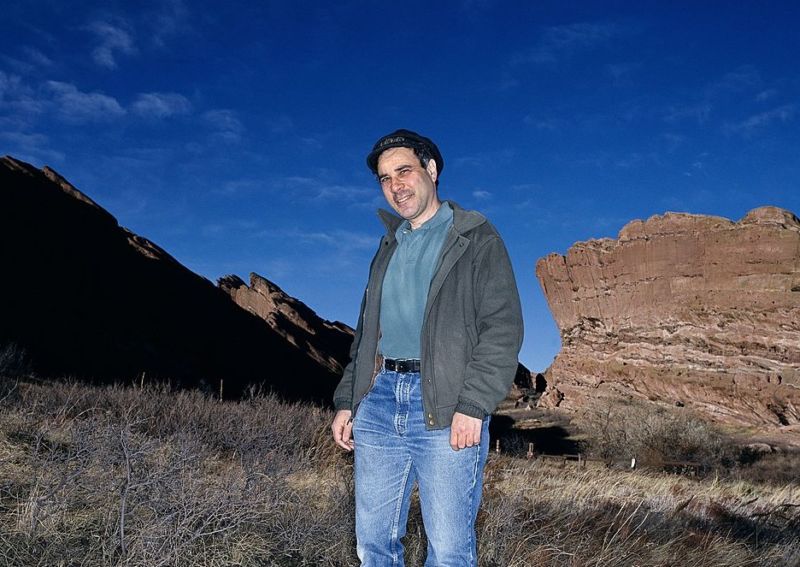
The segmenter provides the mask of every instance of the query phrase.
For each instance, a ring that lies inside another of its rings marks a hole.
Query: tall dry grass
[[[352,458],[336,449],[329,438],[330,412],[311,406],[287,403],[268,395],[253,395],[249,400],[223,403],[196,391],[172,391],[165,387],[126,388],[0,380],[0,564],[12,566],[226,566],[357,565],[353,532]],[[491,566],[614,566],[618,565],[793,566],[800,564],[800,485],[715,478],[699,480],[669,475],[615,470],[566,468],[493,454],[487,466],[484,502],[478,521],[480,565]],[[425,544],[418,502],[414,499],[406,544],[408,565],[422,565]]]

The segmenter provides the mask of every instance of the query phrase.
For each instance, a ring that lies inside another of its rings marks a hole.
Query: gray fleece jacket
[[[438,429],[450,426],[454,412],[480,418],[490,414],[507,394],[515,375],[523,333],[523,326],[519,297],[512,269],[505,246],[495,228],[478,212],[465,210],[449,200],[454,212],[453,223],[446,236],[428,294],[421,336],[421,372],[423,404],[427,429]],[[358,405],[371,387],[378,369],[376,365],[380,332],[379,323],[383,279],[390,259],[397,245],[395,232],[403,219],[381,209],[379,215],[388,230],[371,264],[368,284],[363,297],[356,331],[350,354],[351,359],[334,394],[335,409],[349,409],[355,414]]]

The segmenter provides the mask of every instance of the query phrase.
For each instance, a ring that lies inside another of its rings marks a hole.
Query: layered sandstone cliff
[[[616,239],[603,239],[577,243],[564,256],[554,253],[538,261],[535,271],[561,333],[562,349],[547,372],[548,388],[539,405],[574,410],[603,398],[633,397],[693,408],[721,422],[750,426],[791,428],[800,422],[800,221],[793,213],[773,207],[756,208],[736,223],[720,217],[673,213],[627,224]]]

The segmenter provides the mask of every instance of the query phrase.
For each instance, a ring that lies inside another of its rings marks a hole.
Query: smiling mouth
[[[407,194],[400,197],[395,198],[395,203],[399,205],[400,205],[411,199],[412,195],[413,194]]]

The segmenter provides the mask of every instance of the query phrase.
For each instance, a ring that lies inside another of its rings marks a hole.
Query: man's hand
[[[347,451],[352,451],[354,446],[352,435],[352,422],[351,418],[352,412],[349,410],[338,410],[335,415],[334,419],[331,426],[334,440],[338,445]]]
[[[482,420],[456,412],[453,416],[451,428],[450,444],[453,450],[457,450],[479,444],[481,436]]]

